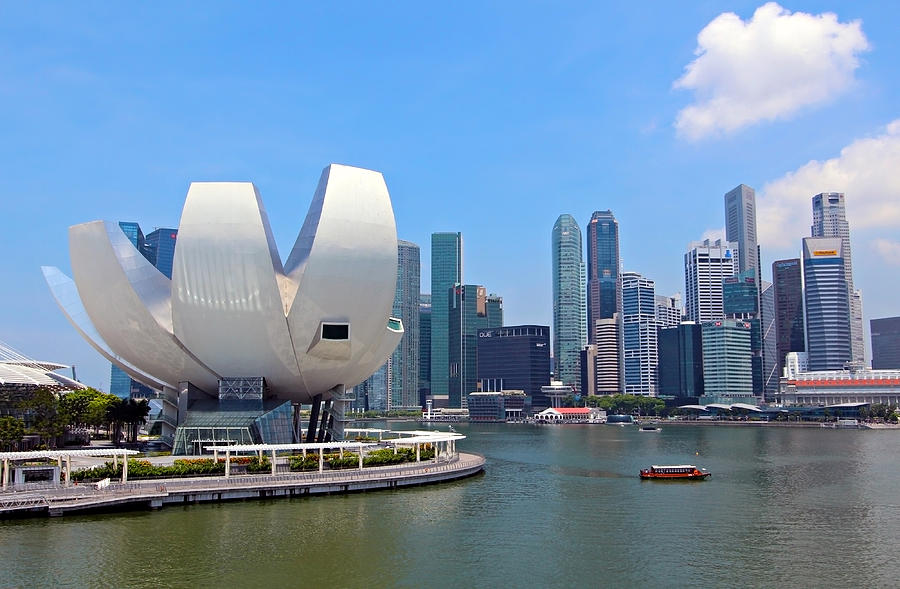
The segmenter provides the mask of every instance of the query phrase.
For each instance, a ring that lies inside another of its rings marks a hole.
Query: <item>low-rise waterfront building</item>
[[[786,405],[807,405],[820,406],[859,403],[883,404],[900,407],[900,370],[879,370],[863,369],[861,370],[842,370],[799,372],[787,375],[781,379],[777,402]]]
[[[526,400],[526,393],[521,390],[506,390],[493,392],[473,392],[468,395],[468,401],[469,420],[476,422],[494,422],[517,421],[523,418]]]

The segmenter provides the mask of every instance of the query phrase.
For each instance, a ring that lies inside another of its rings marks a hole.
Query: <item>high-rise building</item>
[[[769,402],[773,402],[778,391],[781,369],[777,362],[777,338],[775,300],[775,288],[773,283],[762,281],[760,295],[760,316],[762,335],[762,358],[765,400]]]
[[[400,343],[391,357],[391,377],[389,401],[389,409],[410,408],[419,407],[418,390],[420,339],[419,310],[420,282],[420,251],[417,244],[398,239],[398,255],[397,282],[393,307],[393,316],[401,319],[404,326],[404,333]]]
[[[432,306],[431,341],[431,375],[430,379],[431,393],[437,406],[447,405],[450,378],[449,359],[449,334],[450,302],[454,286],[463,282],[463,242],[461,233],[432,233],[431,240],[431,284]]]
[[[136,398],[147,398],[155,396],[151,388],[133,379],[115,364],[111,364],[109,393],[123,399]],[[145,237],[138,223],[134,222],[123,222],[119,221],[118,225],[134,246],[143,256],[153,263],[153,259],[150,259]]]
[[[756,277],[757,269],[751,268],[734,276],[723,278],[722,290],[723,294],[723,308],[726,318],[733,319],[742,319],[750,324],[751,336],[751,360],[754,394],[758,396],[764,396],[763,337],[759,306],[759,289]]]
[[[831,370],[842,370],[851,359],[851,345],[849,291],[845,277],[845,265],[842,256],[842,238],[829,238],[816,237],[803,239],[803,266],[806,339],[810,371]]]
[[[691,322],[684,322],[675,326],[661,327],[658,331],[658,394],[677,397],[699,397],[704,395],[703,378],[703,363],[701,325]]]
[[[871,319],[870,325],[872,352],[872,368],[876,370],[883,369],[900,369],[900,317],[887,317],[889,318]]]
[[[751,323],[743,320],[724,319],[702,323],[702,343],[704,394],[701,402],[705,404],[713,402],[752,402],[754,398],[751,355]]]
[[[624,374],[625,393],[646,396],[657,396],[657,331],[655,282],[635,272],[623,272],[622,277],[622,295]]]
[[[540,411],[549,407],[549,401],[541,391],[542,387],[550,384],[550,326],[532,325],[519,325],[479,330],[477,346],[477,376],[481,391],[494,392],[513,390],[524,391],[527,403],[531,405],[532,411]]]
[[[586,292],[584,283],[585,269],[582,254],[582,236],[578,224],[571,215],[563,214],[558,217],[552,231],[553,315],[553,336],[554,376],[558,380],[581,391],[579,357],[580,351],[587,342]]]
[[[588,299],[587,304],[588,340],[593,343],[591,336],[595,320],[611,318],[621,310],[620,259],[618,222],[610,210],[594,212],[587,228],[587,271]]]
[[[683,309],[681,303],[681,297],[679,293],[672,296],[656,295],[656,318],[658,326],[662,327],[675,326],[681,323],[683,314]]]
[[[725,318],[722,289],[723,279],[735,275],[737,268],[737,243],[719,240],[714,242],[708,240],[692,242],[684,257],[685,279],[685,320],[701,323]]]
[[[772,266],[775,302],[775,330],[777,339],[776,352],[776,370],[780,376],[784,366],[785,358],[789,352],[804,352],[806,348],[805,332],[803,310],[803,287],[801,259],[795,258],[775,261]]]
[[[449,383],[447,406],[451,408],[464,408],[468,393],[477,391],[477,347],[479,330],[502,327],[502,298],[495,295],[488,296],[483,286],[458,284],[448,291],[449,323],[448,353],[449,365]]]
[[[421,407],[426,407],[426,397],[430,395],[431,361],[431,319],[432,315],[431,298],[431,294],[421,293],[419,305],[419,331],[420,335],[419,348],[420,352],[419,357],[419,383],[418,387],[419,395],[419,403]]]
[[[860,367],[864,366],[865,356],[865,344],[863,330],[862,299],[862,292],[854,288],[849,224],[846,218],[844,193],[822,193],[814,196],[812,200],[813,216],[813,222],[811,228],[811,237],[824,237],[841,238],[842,246],[840,254],[843,260],[844,268],[844,277],[846,281],[848,290],[848,303],[850,311],[851,362]]]
[[[380,367],[367,379],[355,387],[356,399],[354,408],[375,411],[386,411],[390,409],[388,401],[391,377],[391,359],[389,358],[387,362]]]
[[[147,251],[146,257],[160,272],[170,279],[172,278],[174,255],[176,244],[178,229],[170,228],[158,228],[146,235],[145,240]]]
[[[594,329],[593,340],[597,343],[587,345],[581,353],[582,363],[582,380],[589,384],[583,389],[587,394],[604,395],[623,393],[624,389],[620,360],[621,346],[621,327],[617,313],[615,317],[604,319],[599,319],[594,322]]]
[[[727,241],[737,243],[738,253],[738,261],[736,272],[745,272],[751,269],[759,269],[755,208],[755,192],[751,187],[741,184],[724,195],[725,209],[725,236]]]

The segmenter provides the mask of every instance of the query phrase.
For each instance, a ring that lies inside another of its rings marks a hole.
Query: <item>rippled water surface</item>
[[[900,432],[813,429],[694,426],[664,426],[660,433],[639,432],[635,427],[592,426],[460,425],[454,427],[469,437],[459,447],[488,457],[485,475],[444,485],[354,495],[227,503],[126,513],[0,522],[0,586],[218,587],[223,586],[316,587],[557,587],[585,586],[730,587],[900,587]],[[639,481],[638,469],[652,463],[694,463],[714,473],[704,482]]]

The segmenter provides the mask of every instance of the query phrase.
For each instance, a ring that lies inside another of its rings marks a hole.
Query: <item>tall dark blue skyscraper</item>
[[[541,411],[549,406],[548,398],[541,392],[541,387],[550,384],[550,357],[549,326],[532,325],[520,325],[478,330],[477,367],[478,380],[483,391],[523,390],[530,401],[533,411]]]
[[[803,288],[801,259],[797,258],[773,261],[773,281],[775,292],[775,328],[777,340],[775,360],[779,377],[784,367],[785,358],[789,352],[806,352],[803,306]]]
[[[147,251],[146,258],[163,274],[171,280],[172,276],[174,255],[178,230],[171,228],[158,228],[146,236],[145,240]]]
[[[610,210],[594,212],[587,228],[588,309],[587,307],[588,336],[589,342],[594,343],[592,336],[595,320],[612,318],[621,311],[619,275],[620,261],[618,222]]]
[[[890,317],[886,318],[872,319],[870,323],[873,358],[872,363],[872,368],[877,370],[882,369],[900,369],[900,317]]]

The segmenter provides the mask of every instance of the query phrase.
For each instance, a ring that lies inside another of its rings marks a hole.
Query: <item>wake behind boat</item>
[[[687,480],[702,480],[712,475],[705,469],[701,469],[693,465],[668,465],[664,466],[654,465],[647,469],[640,470],[640,479]]]

